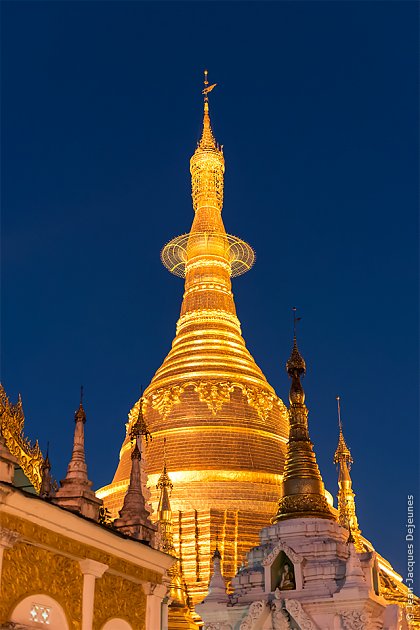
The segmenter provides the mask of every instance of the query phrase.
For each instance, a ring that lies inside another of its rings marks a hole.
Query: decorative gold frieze
[[[79,630],[81,626],[83,578],[77,561],[41,548],[25,543],[18,543],[12,549],[7,549],[4,553],[2,572],[0,606],[0,624],[8,621],[17,603],[25,597],[32,594],[43,593],[47,594],[56,600],[62,607],[67,617],[71,630]]]
[[[224,403],[230,401],[230,394],[235,387],[229,383],[221,383],[201,382],[194,386],[194,391],[198,393],[199,399],[201,402],[205,402],[214,416],[221,409]]]
[[[266,420],[269,413],[272,409],[275,401],[276,401],[276,397],[266,391],[261,390],[256,388],[244,387],[243,391],[246,396],[249,405],[255,409],[262,420]]]
[[[171,411],[174,405],[181,403],[181,395],[184,390],[183,386],[176,385],[171,387],[156,390],[151,396],[151,404],[152,408],[157,410],[161,415],[162,417],[166,417]]]
[[[96,580],[95,589],[94,609],[93,630],[100,630],[109,619],[116,618],[120,618],[126,620],[131,626],[137,630],[145,630],[146,610],[146,596],[141,585],[129,581],[119,576],[113,575],[106,572],[101,578]]]
[[[330,509],[326,498],[320,494],[314,494],[298,493],[300,494],[284,496],[279,502],[279,513],[286,515],[290,518],[293,517],[303,517],[307,515],[311,516],[316,513],[318,517],[332,519],[332,513]]]
[[[78,558],[88,558],[108,565],[110,569],[118,573],[124,574],[138,580],[158,583],[162,583],[162,577],[159,573],[143,567],[136,565],[103,551],[57,533],[31,522],[3,512],[0,515],[0,526],[15,530],[27,541],[48,547],[61,553]]]
[[[23,412],[22,401],[20,395],[16,404],[10,402],[2,385],[0,383],[0,429],[9,450],[17,459],[23,471],[37,492],[40,491],[42,475],[41,471],[44,460],[37,440],[33,446],[28,438],[24,436],[23,430],[25,417]]]
[[[205,402],[214,416],[220,411],[224,404],[230,402],[230,395],[236,388],[241,390],[247,401],[250,406],[255,409],[258,415],[262,420],[266,420],[269,413],[273,408],[274,404],[280,405],[285,412],[286,408],[277,396],[258,387],[253,387],[239,382],[225,381],[220,382],[210,381],[188,381],[181,385],[177,385],[166,388],[160,388],[151,393],[150,398],[151,407],[159,412],[162,418],[166,418],[172,410],[175,405],[180,404],[182,395],[188,387],[192,387],[198,395],[200,402]],[[138,414],[138,401],[131,410],[129,414],[129,422],[127,426],[127,430],[135,420]]]

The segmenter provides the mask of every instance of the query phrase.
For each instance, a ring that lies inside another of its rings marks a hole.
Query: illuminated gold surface
[[[225,163],[223,153],[212,132],[206,94],[202,136],[190,163],[194,219],[189,234],[175,239],[164,248],[162,259],[172,272],[185,276],[185,289],[175,337],[170,351],[144,393],[146,422],[154,438],[145,450],[150,487],[162,469],[163,436],[168,436],[168,455],[171,465],[174,488],[171,500],[174,515],[174,542],[190,594],[195,602],[205,596],[210,575],[210,561],[218,526],[220,545],[224,545],[224,574],[228,579],[236,573],[246,551],[258,542],[258,530],[269,523],[279,498],[279,476],[283,468],[288,426],[287,412],[246,347],[232,294],[231,277],[251,266],[254,258],[252,249],[242,241],[226,234],[222,218]],[[129,471],[128,434],[122,447],[120,461],[112,484],[97,492],[114,515],[120,508]],[[139,411],[135,404],[129,415],[128,432]],[[156,511],[159,497],[152,486],[152,505]]]
[[[0,514],[0,526],[18,532],[24,540],[29,541],[36,546],[40,546],[44,545],[51,550],[76,558],[88,558],[108,565],[109,569],[114,572],[124,574],[139,581],[148,581],[160,584],[162,581],[162,576],[157,572],[141,566],[136,565],[110,553],[107,553],[98,548],[82,543],[72,538],[64,536],[32,522],[4,512]]]
[[[198,626],[194,622],[187,604],[188,599],[184,584],[184,580],[180,563],[178,560],[168,571],[168,575],[170,579],[170,585],[169,624],[170,630],[198,630]],[[163,470],[157,482],[156,487],[159,493],[159,500],[157,512],[158,525],[160,537],[160,549],[166,553],[176,557],[176,550],[174,544],[172,510],[170,500],[170,495],[173,488],[173,484],[167,472],[166,457],[166,441],[164,441],[164,457]]]
[[[354,540],[355,547],[358,552],[364,552],[364,547],[361,538],[361,531],[359,527],[356,513],[355,498],[355,494],[352,488],[352,482],[350,474],[350,469],[353,462],[350,450],[347,445],[344,438],[340,414],[340,405],[339,398],[337,398],[338,403],[339,423],[339,439],[333,462],[339,466],[339,474],[338,481],[339,491],[337,496],[338,500],[338,521],[344,527],[350,529]]]
[[[22,402],[20,396],[16,404],[11,404],[2,385],[0,383],[0,429],[6,443],[8,450],[17,458],[18,462],[24,473],[39,494],[41,486],[42,476],[42,468],[44,460],[37,440],[33,446],[27,437],[25,437],[23,431],[25,418],[23,411]]]

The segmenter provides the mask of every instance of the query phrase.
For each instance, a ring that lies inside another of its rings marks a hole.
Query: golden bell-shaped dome
[[[176,520],[174,524],[174,543],[180,558],[190,594],[196,602],[205,596],[211,569],[211,554],[218,529],[224,535],[220,541],[224,575],[228,577],[235,574],[247,549],[258,541],[258,530],[268,523],[277,503],[288,431],[288,419],[286,409],[247,349],[236,312],[231,277],[247,270],[253,262],[253,250],[241,240],[227,234],[222,219],[224,175],[225,164],[222,149],[217,145],[211,126],[208,102],[208,88],[205,82],[204,120],[201,138],[191,160],[191,177],[194,217],[190,233],[173,240],[163,249],[162,260],[171,272],[186,278],[180,315],[171,349],[144,392],[144,416],[153,438],[146,450],[148,479],[152,492],[152,506],[156,509],[159,497],[155,489],[162,467],[163,439],[168,436],[168,454],[171,464],[171,479],[174,487],[171,501]],[[117,510],[129,471],[129,432],[138,415],[138,402],[129,414],[128,433],[120,454],[120,462],[112,484],[98,493],[111,511]]]

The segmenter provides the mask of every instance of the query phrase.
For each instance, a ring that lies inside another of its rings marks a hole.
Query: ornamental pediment
[[[280,541],[274,548],[266,557],[262,562],[263,567],[269,567],[275,560],[282,550],[290,559],[294,564],[301,564],[304,558],[284,542]]]

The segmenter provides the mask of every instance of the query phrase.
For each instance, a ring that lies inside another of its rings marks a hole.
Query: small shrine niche
[[[275,592],[277,588],[281,591],[288,591],[296,589],[296,583],[294,567],[293,563],[282,549],[271,566],[271,592]]]
[[[291,591],[300,591],[303,587],[302,562],[305,559],[282,541],[261,561],[264,568],[264,589],[266,593],[284,592]]]

